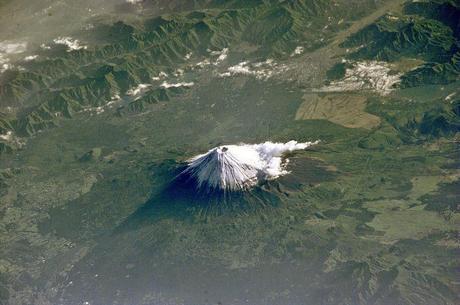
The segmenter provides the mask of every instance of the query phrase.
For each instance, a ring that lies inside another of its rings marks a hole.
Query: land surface
[[[92,24],[59,36],[72,38],[65,43],[41,36],[26,42],[27,26],[21,25],[17,42],[7,35],[0,42],[0,59],[5,66],[0,77],[0,304],[326,304],[330,305],[363,304],[457,304],[459,299],[458,267],[459,225],[460,38],[459,7],[455,1],[339,1],[317,0],[277,1],[214,1],[181,2],[143,1],[119,6],[78,22]],[[317,146],[288,156],[290,174],[255,188],[259,199],[254,205],[228,201],[224,207],[189,200],[180,188],[171,190],[171,181],[188,158],[221,144],[258,143],[265,141],[321,141]],[[8,12],[13,2],[0,1],[0,13]]]

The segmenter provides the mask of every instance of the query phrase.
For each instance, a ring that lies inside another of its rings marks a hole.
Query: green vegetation
[[[338,80],[344,77],[346,72],[346,69],[353,68],[351,67],[353,66],[348,63],[336,63],[332,68],[328,70],[326,75],[329,82],[330,81]]]
[[[380,18],[374,23],[351,36],[341,45],[345,48],[351,48],[355,50],[349,57],[355,60],[369,60],[396,61],[402,58],[410,58],[426,61],[422,65],[406,73],[402,78],[401,87],[411,87],[426,84],[446,84],[460,79],[460,28],[459,24],[460,8],[455,1],[437,1],[426,1],[408,2],[405,6],[402,14],[390,13]]]
[[[432,137],[442,137],[440,136],[452,137],[460,131],[460,100],[456,99],[449,101],[442,99],[431,100],[427,101],[407,100],[403,102],[398,99],[387,101],[383,106],[380,102],[375,101],[368,106],[368,110],[372,113],[377,113],[385,119],[398,133],[401,139],[407,142],[415,142]]]
[[[66,52],[63,47],[55,47],[48,51],[43,50],[39,58],[48,58],[24,64],[26,71],[9,71],[3,75],[0,81],[0,105],[22,108],[0,126],[0,131],[13,130],[21,136],[32,135],[41,130],[57,125],[60,117],[69,117],[87,107],[98,107],[105,104],[116,94],[124,96],[128,89],[142,83],[148,83],[162,71],[171,72],[185,64],[184,56],[193,51],[195,58],[210,56],[206,49],[217,50],[236,45],[244,41],[254,45],[258,51],[252,56],[286,56],[299,44],[310,43],[305,47],[312,49],[324,44],[334,33],[345,25],[336,25],[320,31],[324,26],[344,18],[357,18],[373,5],[371,0],[364,3],[344,1],[332,6],[331,1],[309,0],[296,1],[264,1],[248,4],[243,1],[223,2],[217,1],[209,6],[214,9],[163,16],[148,20],[140,24],[131,25],[119,22],[109,26],[103,25],[99,30],[103,35],[100,40],[112,42],[97,47]],[[129,106],[138,110],[143,108],[143,101]],[[150,102],[159,98],[150,97]]]
[[[405,16],[388,14],[382,17],[373,24],[353,35],[342,45],[347,48],[360,47],[351,57],[370,60],[369,59],[389,61],[395,60],[404,57],[419,56],[426,61],[443,60],[449,53],[454,46],[455,42],[452,29],[437,20],[427,19],[417,16]]]
[[[162,88],[158,88],[150,91],[145,95],[133,101],[128,104],[128,110],[134,112],[140,112],[144,111],[147,105],[156,104],[154,103],[169,101],[173,97],[180,94],[185,92],[187,88],[183,87],[179,87],[173,88],[168,89]],[[121,113],[125,110],[123,108],[119,108],[117,113]]]
[[[458,88],[458,6],[456,1],[421,1],[406,3],[400,13],[385,14],[350,36],[342,45],[350,50],[346,62],[338,63],[345,51],[334,46],[342,30],[353,28],[374,8],[375,1],[322,1],[318,0],[256,1],[197,0],[183,6],[207,8],[126,23],[120,22],[95,26],[103,44],[69,52],[59,45],[42,51],[36,61],[20,63],[27,70],[10,70],[1,74],[0,87],[0,253],[0,304],[191,304],[269,304],[380,305],[395,304],[408,305],[457,304],[458,294],[459,160],[460,102]],[[214,146],[230,143],[259,143],[263,141],[321,141],[318,145],[289,155],[289,174],[259,187],[254,208],[235,202],[232,210],[216,209],[202,202],[191,205],[180,188],[170,190],[168,186],[185,160]],[[381,60],[403,75],[401,86],[385,96],[366,90],[350,92],[319,92],[300,80],[322,74],[330,80],[341,80],[354,61]],[[245,60],[263,62],[269,57],[291,69],[282,77],[261,80],[245,74],[219,78],[215,70],[196,66],[208,58],[212,68],[224,48],[231,49],[221,70]],[[304,47],[304,53],[292,55],[297,46]],[[28,137],[25,147],[17,136]]]

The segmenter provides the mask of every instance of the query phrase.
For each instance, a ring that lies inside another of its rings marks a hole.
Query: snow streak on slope
[[[188,166],[179,176],[185,175],[194,180],[198,189],[233,191],[245,190],[255,185],[260,181],[275,179],[278,177],[289,173],[286,169],[287,159],[282,158],[284,153],[296,150],[301,150],[318,143],[319,141],[299,143],[296,141],[290,141],[286,143],[279,143],[267,142],[259,144],[246,144],[221,146],[211,149],[207,153],[196,156],[188,161]]]

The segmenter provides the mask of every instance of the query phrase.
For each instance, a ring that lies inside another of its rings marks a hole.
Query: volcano
[[[283,157],[284,153],[305,149],[310,146],[318,143],[318,141],[300,143],[296,141],[290,141],[286,143],[279,143],[267,142],[259,144],[251,144],[229,145],[216,147],[203,154],[197,155],[189,160],[186,169],[181,172],[180,177],[186,177],[187,181],[192,180],[195,184],[196,188],[200,190],[211,191],[242,191],[247,190],[256,185],[260,182],[275,179],[280,176],[288,174],[286,167],[289,160]]]

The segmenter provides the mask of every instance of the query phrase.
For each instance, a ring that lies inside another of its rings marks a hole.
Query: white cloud
[[[318,143],[318,141],[312,142],[299,143],[296,141],[290,141],[286,143],[279,143],[267,142],[259,144],[254,144],[226,145],[217,147],[210,150],[206,153],[198,155],[188,161],[188,167],[180,174],[189,176],[196,180],[198,188],[203,188],[227,190],[235,191],[247,189],[255,185],[261,180],[272,180],[289,173],[286,168],[288,160],[283,158],[284,153],[305,149],[310,146]]]
[[[169,83],[165,81],[160,85],[163,88],[171,88],[186,87],[190,87],[194,85],[194,82],[187,82],[173,83]]]
[[[67,51],[69,52],[74,50],[87,49],[87,46],[81,45],[81,42],[78,40],[71,37],[59,37],[55,39],[52,41],[56,44],[59,44],[67,46],[68,50]]]

